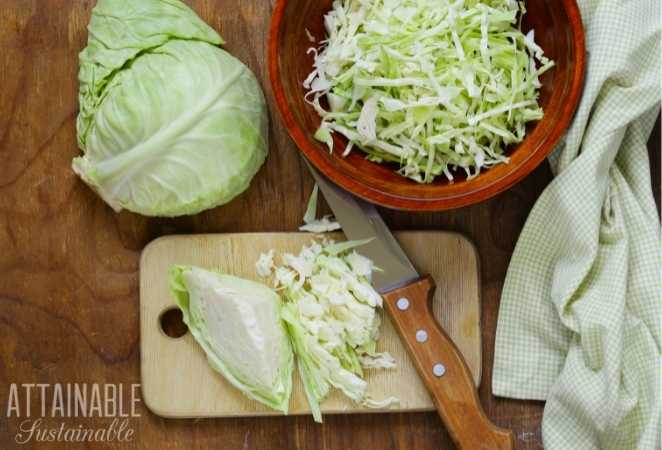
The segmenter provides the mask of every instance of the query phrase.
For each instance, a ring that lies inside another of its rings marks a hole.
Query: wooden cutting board
[[[273,248],[277,252],[298,252],[302,245],[309,243],[313,235],[306,233],[238,233],[163,237],[152,242],[143,251],[140,269],[141,370],[143,400],[152,412],[163,417],[229,417],[275,415],[280,414],[244,396],[208,366],[204,353],[189,332],[178,338],[168,337],[161,327],[161,319],[164,313],[176,307],[168,289],[168,270],[173,264],[196,265],[208,268],[218,268],[235,275],[258,280],[254,266],[259,254]],[[419,272],[432,274],[437,286],[434,302],[434,315],[461,350],[478,385],[481,377],[481,354],[478,258],[473,243],[457,233],[431,231],[427,232],[403,231],[394,234]],[[394,396],[400,399],[400,404],[388,411],[419,411],[434,410],[432,403],[389,319],[385,318],[378,346],[379,351],[390,351],[399,365],[394,369],[367,370],[368,394],[376,399]],[[348,413],[377,411],[358,406],[335,390],[322,405],[322,413]],[[298,374],[296,370],[289,414],[306,414],[309,410]],[[342,234],[330,235],[337,240],[345,240]]]

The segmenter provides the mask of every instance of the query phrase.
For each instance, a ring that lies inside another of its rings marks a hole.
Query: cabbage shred
[[[303,217],[304,225],[300,226],[298,230],[314,233],[322,233],[329,232],[341,229],[341,225],[330,215],[325,215],[319,219],[316,218],[317,214],[317,205],[319,188],[317,184],[315,184],[313,190],[309,199],[307,208]]]
[[[345,136],[348,142],[343,157],[356,146],[366,153],[368,159],[377,162],[394,162],[400,165],[399,173],[418,182],[427,183],[442,175],[452,182],[455,170],[462,169],[470,179],[496,164],[507,162],[506,146],[523,141],[527,122],[541,119],[544,113],[537,103],[541,74],[554,65],[535,42],[533,31],[525,35],[520,29],[520,20],[525,11],[523,2],[512,0],[458,0],[453,2],[434,0],[336,0],[324,20],[327,35],[318,48],[309,49],[314,55],[314,69],[304,82],[307,100],[323,118],[315,137],[333,149],[332,133]]]

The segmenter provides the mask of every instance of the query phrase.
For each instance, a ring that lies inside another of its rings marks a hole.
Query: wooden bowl
[[[271,20],[268,48],[270,78],[277,105],[289,134],[311,163],[330,179],[346,190],[371,202],[397,209],[428,211],[443,210],[473,204],[491,197],[508,188],[528,174],[546,158],[570,123],[579,100],[582,88],[585,65],[584,33],[578,8],[574,0],[527,0],[523,26],[525,31],[534,28],[536,41],[556,64],[541,77],[540,103],[544,110],[544,119],[529,125],[526,137],[520,144],[509,149],[510,162],[498,165],[469,180],[458,177],[451,183],[439,177],[432,184],[420,184],[394,173],[397,166],[373,163],[364,158],[364,153],[357,149],[344,159],[341,155],[346,143],[345,139],[334,134],[334,152],[330,153],[325,145],[315,140],[313,136],[320,123],[320,117],[304,100],[303,81],[312,70],[313,56],[306,52],[312,45],[306,34],[306,28],[318,41],[326,37],[322,18],[331,6],[331,0],[277,0]]]

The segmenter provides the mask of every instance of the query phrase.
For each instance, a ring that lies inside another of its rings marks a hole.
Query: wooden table
[[[77,109],[77,54],[84,47],[92,0],[4,0],[0,16],[0,407],[7,405],[9,383],[136,383],[140,381],[138,339],[138,262],[141,249],[157,236],[176,233],[296,230],[299,225],[313,183],[280,123],[274,107],[270,105],[272,143],[269,158],[247,192],[229,204],[195,216],[175,219],[151,219],[128,213],[115,214],[71,172],[70,163],[78,151],[74,132]],[[222,420],[165,420],[140,407],[141,416],[129,420],[136,436],[132,444],[28,444],[23,448],[230,449],[445,449],[454,447],[435,413],[327,416],[322,427],[306,417]],[[480,253],[482,277],[483,375],[480,396],[487,412],[498,425],[515,430],[518,449],[541,449],[542,403],[497,399],[491,395],[491,370],[499,298],[509,259],[530,207],[552,177],[544,164],[516,187],[490,201],[464,209],[435,214],[416,214],[382,211],[392,229],[443,229],[459,231],[473,239]],[[227,49],[255,70],[272,104],[264,58],[270,5],[266,0],[200,0],[191,2],[195,10],[227,39]],[[0,449],[15,448],[14,436],[22,419],[6,418],[3,408],[0,423]],[[651,146],[656,187],[660,185],[659,125]],[[109,419],[66,418],[67,426],[104,427]],[[60,420],[46,420],[56,426]]]

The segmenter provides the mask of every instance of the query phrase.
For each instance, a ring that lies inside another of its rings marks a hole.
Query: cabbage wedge
[[[260,283],[196,267],[176,266],[170,272],[170,288],[183,315],[184,321],[195,339],[205,352],[210,366],[225,377],[229,382],[248,397],[287,414],[289,399],[292,391],[293,353],[284,325],[280,318],[281,298],[270,288]]]

